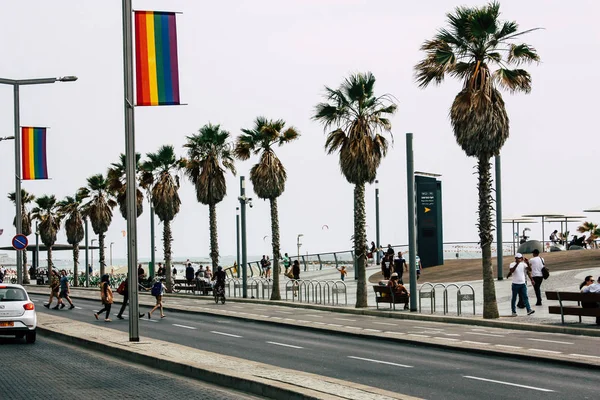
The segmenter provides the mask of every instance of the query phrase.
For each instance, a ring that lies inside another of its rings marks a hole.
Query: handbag
[[[548,278],[550,275],[550,273],[547,267],[545,267],[545,263],[543,259],[542,258],[542,262],[544,266],[541,271],[544,280],[548,279]]]

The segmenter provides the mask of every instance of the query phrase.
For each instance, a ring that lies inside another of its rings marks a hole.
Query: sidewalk
[[[521,322],[521,318],[501,318],[497,320],[485,320],[479,317],[466,318],[440,315],[427,315],[402,311],[395,311],[301,304],[279,301],[229,299],[226,305],[216,305],[211,297],[175,294],[165,296],[165,308],[169,310],[191,313],[201,313],[259,321],[266,323],[291,325],[301,329],[324,330],[336,333],[428,345],[455,349],[521,357],[580,365],[600,367],[600,336],[600,329],[584,326],[567,326]],[[87,299],[100,302],[98,289],[80,289],[72,288],[72,297]],[[144,293],[139,296],[141,312],[154,304],[154,298]],[[47,294],[47,288],[28,287],[29,292]],[[116,303],[121,300],[120,295],[115,295]]]

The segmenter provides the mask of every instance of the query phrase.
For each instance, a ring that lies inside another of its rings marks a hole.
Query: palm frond
[[[509,51],[508,57],[507,59],[509,63],[513,63],[517,65],[525,64],[529,64],[533,62],[539,62],[540,58],[536,50],[532,47],[526,44],[521,44],[517,45],[511,44]]]
[[[503,68],[499,68],[496,72],[495,70],[494,79],[498,84],[501,87],[513,93],[517,91],[521,91],[527,93],[531,92],[531,77],[529,73],[525,70],[521,69],[516,69],[512,70]]]

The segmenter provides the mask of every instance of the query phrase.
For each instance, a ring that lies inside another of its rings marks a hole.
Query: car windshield
[[[27,296],[24,290],[20,288],[10,287],[3,287],[5,288],[0,287],[0,302],[19,301],[23,301],[27,300]]]

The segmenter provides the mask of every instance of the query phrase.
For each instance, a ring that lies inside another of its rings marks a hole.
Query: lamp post
[[[240,175],[240,195],[237,199],[240,201],[241,217],[241,249],[242,257],[241,261],[242,265],[242,290],[243,298],[247,298],[247,254],[246,231],[246,203],[252,208],[252,198],[247,198],[245,194],[245,177]]]
[[[113,266],[113,258],[112,254],[113,256],[112,250],[114,243],[115,242],[111,242],[110,245],[110,259],[111,269]]]
[[[300,248],[302,245],[301,241],[300,243],[300,238],[304,236],[303,234],[298,234],[297,237],[297,253],[298,263],[300,263]],[[306,270],[306,264],[305,266],[305,272]]]
[[[91,248],[92,246],[91,253],[91,265],[93,271],[94,258],[93,255],[93,250],[94,242],[99,240],[95,239],[92,239],[91,242]]]
[[[151,266],[149,269],[149,274],[150,278],[153,278],[156,270],[155,267],[155,226],[154,219],[155,215],[154,210],[151,199],[149,197],[150,207],[150,232],[151,238],[150,236],[151,254]]]
[[[9,140],[14,140],[15,138],[15,136],[9,136],[5,137],[1,137],[0,140],[0,141]]]
[[[236,206],[236,241],[237,251],[236,255],[237,255],[236,259],[237,263],[237,277],[239,278],[241,273],[240,266],[240,208]]]
[[[64,77],[26,79],[22,79],[16,80],[12,79],[0,78],[0,84],[4,84],[13,86],[14,104],[14,129],[15,151],[15,195],[16,217],[15,222],[16,234],[22,234],[21,191],[21,156],[20,149],[21,145],[19,128],[20,126],[19,87],[25,85],[49,84],[57,82],[69,82],[76,81],[78,77],[72,76],[66,76]],[[22,284],[23,273],[22,268],[22,259],[19,251],[16,255],[17,267],[17,283]]]
[[[376,244],[378,249],[381,244],[380,239],[380,228],[379,207],[379,181],[375,179],[375,194],[376,216]],[[376,259],[378,266],[380,262],[380,253],[378,250],[377,253]]]
[[[38,225],[38,221],[36,221],[35,229],[36,243],[36,247],[34,259],[35,263],[35,268],[36,274],[37,276],[37,271],[39,267],[39,234],[40,236]]]

